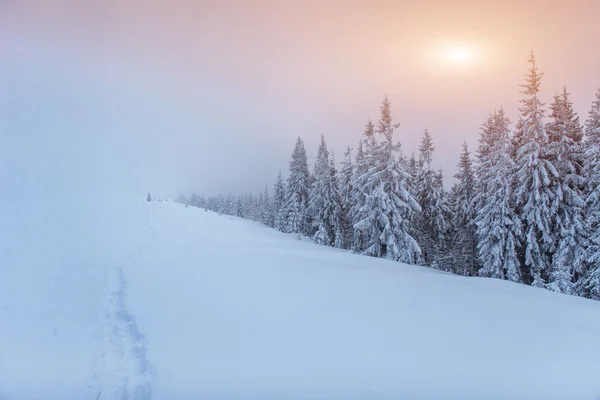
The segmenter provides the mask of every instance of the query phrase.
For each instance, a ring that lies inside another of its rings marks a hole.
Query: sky
[[[599,0],[407,1],[310,0],[306,1],[224,0],[220,1],[94,0],[0,0],[0,183],[17,182],[21,188],[33,183],[47,190],[88,187],[148,191],[167,197],[181,193],[256,192],[273,183],[279,170],[286,176],[289,158],[298,135],[304,139],[311,165],[322,133],[339,161],[346,146],[356,147],[368,118],[377,120],[383,95],[389,96],[395,121],[401,124],[396,136],[406,155],[416,151],[426,126],[435,141],[434,167],[443,169],[447,187],[451,184],[463,140],[475,151],[480,124],[499,106],[515,121],[530,48],[534,51],[543,76],[541,98],[547,103],[565,85],[580,115],[584,120],[600,81],[600,54],[595,43],[600,36]]]

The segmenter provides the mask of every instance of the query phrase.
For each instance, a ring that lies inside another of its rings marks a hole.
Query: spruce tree
[[[334,167],[332,171],[329,153],[323,136],[322,134],[314,170],[315,181],[312,186],[308,210],[312,218],[313,230],[313,238],[317,244],[332,246],[341,239],[336,236],[341,235],[340,228],[340,221],[341,207],[339,203],[339,194],[337,190],[337,185]]]
[[[227,208],[226,200],[223,194],[219,194],[215,200],[215,205],[216,209],[215,211],[220,215],[226,213],[226,206]]]
[[[525,140],[524,136],[523,127],[524,122],[522,117],[520,115],[517,120],[513,134],[511,138],[511,156],[516,163],[517,157],[517,151],[525,144]]]
[[[522,85],[524,97],[521,101],[523,106],[520,110],[523,121],[522,127],[523,137],[523,143],[516,153],[516,185],[515,189],[516,205],[523,225],[524,241],[524,263],[528,267],[532,286],[544,287],[548,276],[551,263],[551,254],[554,238],[551,230],[552,222],[552,206],[555,196],[552,190],[552,180],[559,175],[547,156],[548,138],[543,120],[544,116],[543,105],[538,98],[538,94],[543,74],[538,72],[534,56],[532,51],[529,60],[531,67],[526,78],[526,83]]]
[[[364,197],[364,205],[358,210],[355,228],[364,235],[366,248],[362,252],[367,255],[395,260],[412,264],[419,262],[421,251],[419,245],[409,232],[409,224],[414,214],[420,211],[419,205],[409,192],[408,187],[409,174],[405,171],[395,155],[400,150],[400,144],[394,142],[393,134],[398,125],[394,125],[391,117],[390,104],[386,96],[381,107],[381,116],[378,126],[377,133],[382,136],[382,142],[378,143],[374,138],[369,147],[370,168],[364,173],[365,179],[361,179],[365,186],[358,187]]]
[[[413,228],[417,235],[418,240],[422,250],[425,264],[441,269],[440,261],[447,256],[446,251],[448,236],[450,229],[448,218],[450,211],[439,174],[432,169],[433,153],[435,149],[429,130],[425,129],[419,150],[418,170],[415,182],[415,191],[417,200],[420,206],[421,212],[413,223]]]
[[[600,87],[599,87],[585,124],[585,133],[586,137],[584,158],[585,162],[584,167],[584,175],[586,178],[587,205],[586,218],[586,231],[589,236],[589,245],[586,252],[586,267],[582,281],[578,291],[581,295],[595,299],[600,301]]]
[[[418,171],[418,167],[417,160],[416,160],[414,152],[413,152],[410,157],[407,164],[407,171],[411,176],[411,181],[415,178]]]
[[[257,200],[256,201],[256,205],[255,209],[254,214],[251,218],[253,220],[260,223],[264,223],[265,218],[264,207],[264,197],[263,193],[260,193]]]
[[[286,198],[285,199],[286,192],[285,185],[280,171],[277,178],[274,188],[273,204],[274,222],[274,227],[278,230],[284,232],[286,231],[287,223],[285,216],[285,209],[284,209]]]
[[[329,173],[329,155],[323,134],[321,138],[317,153],[313,174],[314,178],[314,182],[310,187],[310,192],[307,212],[311,217],[311,225],[308,229],[308,233],[317,244],[326,245],[330,244],[331,237],[331,232],[325,227],[325,223],[319,214],[322,213],[325,206],[325,188]]]
[[[343,248],[344,246],[343,228],[342,223],[343,222],[342,215],[342,202],[339,188],[340,184],[340,181],[337,170],[335,166],[335,160],[334,153],[332,152],[329,159],[329,170],[331,193],[330,197],[329,222],[331,228],[334,233],[334,237],[332,245],[337,248]]]
[[[236,204],[236,210],[235,214],[237,217],[244,218],[243,202],[241,196],[237,199]]]
[[[290,171],[287,187],[285,211],[287,223],[287,231],[292,233],[301,234],[306,234],[308,230],[307,223],[307,212],[309,189],[309,172],[306,153],[303,141],[298,137],[297,141],[292,154],[292,158],[289,165]]]
[[[338,187],[340,199],[341,211],[341,236],[342,248],[350,249],[354,241],[353,226],[350,210],[351,210],[354,193],[352,183],[354,172],[354,166],[351,159],[351,148],[348,146],[344,154],[344,158],[341,164],[342,166]]]
[[[466,142],[464,142],[458,164],[458,171],[454,176],[457,180],[452,192],[452,203],[453,209],[452,222],[455,232],[453,256],[455,266],[454,271],[462,275],[469,275],[474,276],[477,270],[476,226],[474,222],[475,216],[474,200],[475,196],[475,179],[473,166],[469,150]]]
[[[256,201],[254,197],[251,192],[248,192],[244,197],[244,215],[249,219],[253,219],[256,212]]]
[[[448,192],[444,189],[443,178],[443,171],[439,169],[436,175],[436,188],[440,194],[439,201],[439,209],[440,211],[437,216],[436,225],[436,230],[443,233],[443,235],[440,239],[440,243],[438,251],[437,268],[447,271],[452,271],[452,255],[449,254],[452,242],[452,232],[453,228],[452,223],[452,213],[450,197]]]
[[[223,213],[227,215],[234,216],[236,213],[236,206],[234,196],[230,193],[229,193],[226,199],[226,205]]]
[[[263,204],[264,224],[270,227],[275,227],[275,214],[273,204],[273,200],[269,194],[268,187],[269,186],[265,186],[265,189],[263,195],[264,202]]]
[[[481,268],[478,273],[483,276],[520,282],[520,265],[517,253],[518,240],[521,234],[521,225],[512,205],[512,175],[515,167],[514,162],[510,156],[509,122],[502,109],[488,119],[486,123],[482,126],[480,143],[489,143],[491,146],[480,147],[478,168],[479,180],[477,192],[474,201],[477,206],[475,221],[478,242],[477,249]]]
[[[568,294],[574,294],[575,282],[582,273],[586,243],[586,238],[584,216],[585,203],[582,191],[584,180],[581,174],[582,168],[582,145],[583,131],[577,115],[574,111],[565,87],[562,94],[555,96],[551,107],[552,113],[552,121],[547,128],[549,140],[547,156],[559,175],[551,178],[551,187],[554,193],[553,202],[551,206],[552,222],[551,229],[554,234],[554,239],[551,271],[549,281],[549,289]]]
[[[356,157],[356,166],[351,183],[353,189],[352,194],[352,205],[349,211],[350,218],[353,228],[353,241],[352,250],[362,253],[366,249],[366,245],[368,233],[354,227],[360,220],[360,211],[365,204],[367,193],[368,195],[366,186],[368,177],[368,172],[371,167],[370,163],[372,160],[364,150],[364,144],[374,136],[374,126],[369,119],[364,131],[365,138],[359,142]],[[369,147],[373,147],[371,144]]]

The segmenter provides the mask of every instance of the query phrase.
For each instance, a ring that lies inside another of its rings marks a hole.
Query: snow
[[[600,395],[599,363],[600,303],[495,279],[460,277],[428,269],[357,255],[312,243],[247,221],[169,202],[145,202],[145,194],[119,197],[105,194],[71,193],[41,197],[14,196],[0,200],[0,399],[343,399],[481,399],[598,399]]]

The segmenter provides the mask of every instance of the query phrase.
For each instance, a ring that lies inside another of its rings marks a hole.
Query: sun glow
[[[445,71],[449,73],[471,72],[475,68],[481,66],[488,57],[483,50],[484,46],[476,40],[432,40],[429,45],[423,47],[427,54],[426,61],[431,69],[439,71]]]
[[[470,50],[468,47],[463,45],[464,46],[452,46],[448,47],[445,51],[445,58],[449,61],[455,63],[464,63],[470,60],[472,55]]]

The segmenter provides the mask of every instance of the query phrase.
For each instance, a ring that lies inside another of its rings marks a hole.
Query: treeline
[[[530,67],[523,85],[520,116],[512,130],[503,109],[494,111],[481,126],[479,144],[474,159],[465,142],[459,160],[455,183],[449,192],[444,189],[442,171],[431,168],[435,147],[431,134],[425,129],[417,156],[407,157],[400,152],[400,143],[393,137],[398,126],[392,119],[390,105],[386,95],[381,106],[381,117],[375,126],[370,120],[352,158],[350,146],[341,160],[339,171],[322,135],[313,170],[309,169],[303,141],[298,137],[289,166],[289,176],[285,182],[279,173],[272,196],[267,189],[257,197],[250,195],[179,198],[181,202],[226,214],[252,219],[284,232],[312,237],[316,243],[401,262],[428,266],[466,276],[483,276],[509,280],[574,295],[600,299],[600,87],[583,127],[574,111],[566,88],[554,97],[546,118],[544,107],[538,96],[542,76],[531,53]]]

